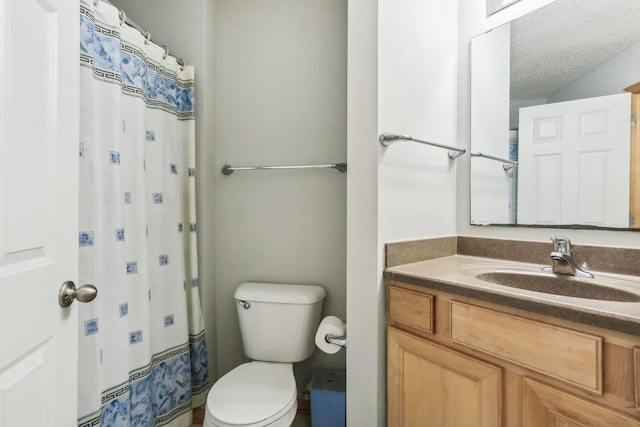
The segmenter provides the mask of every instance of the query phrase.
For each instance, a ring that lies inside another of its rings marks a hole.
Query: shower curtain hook
[[[125,24],[126,22],[126,14],[123,9],[119,9],[119,13],[120,23],[121,26]]]
[[[166,59],[169,55],[169,50],[166,45],[163,45],[164,51],[163,59]]]
[[[181,58],[176,58],[176,61],[179,66],[181,71],[184,71],[185,65],[185,61]]]
[[[151,33],[148,31],[146,31],[145,38],[145,44],[148,45],[150,44],[151,38]]]

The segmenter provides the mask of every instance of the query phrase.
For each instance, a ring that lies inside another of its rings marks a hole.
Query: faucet
[[[593,274],[584,270],[577,266],[572,256],[571,241],[565,237],[555,237],[551,239],[553,243],[553,250],[550,255],[552,262],[552,266],[541,269],[546,272],[551,272],[555,274],[562,274],[588,278],[594,278]]]

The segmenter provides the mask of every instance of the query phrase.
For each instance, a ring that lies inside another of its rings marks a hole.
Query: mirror
[[[637,115],[635,97],[640,97],[640,28],[640,3],[636,0],[557,0],[528,14],[474,38],[471,43],[471,224],[577,228],[640,229],[640,150],[635,150],[636,127],[631,127],[630,116]]]

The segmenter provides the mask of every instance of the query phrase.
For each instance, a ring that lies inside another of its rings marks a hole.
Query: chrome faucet
[[[588,278],[594,278],[593,274],[584,270],[577,266],[577,265],[572,257],[571,241],[565,237],[555,237],[551,239],[553,243],[553,250],[550,254],[552,262],[552,267],[543,267],[543,271],[548,272],[552,272],[555,274],[562,274]]]

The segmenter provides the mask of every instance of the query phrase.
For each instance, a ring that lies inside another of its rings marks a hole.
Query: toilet
[[[297,409],[297,391],[292,364],[309,358],[315,349],[314,338],[320,320],[322,305],[326,292],[322,287],[314,285],[280,284],[253,282],[245,282],[238,287],[234,294],[245,355],[253,361],[238,366],[219,379],[212,387],[207,398],[204,427],[289,427],[295,417]]]

